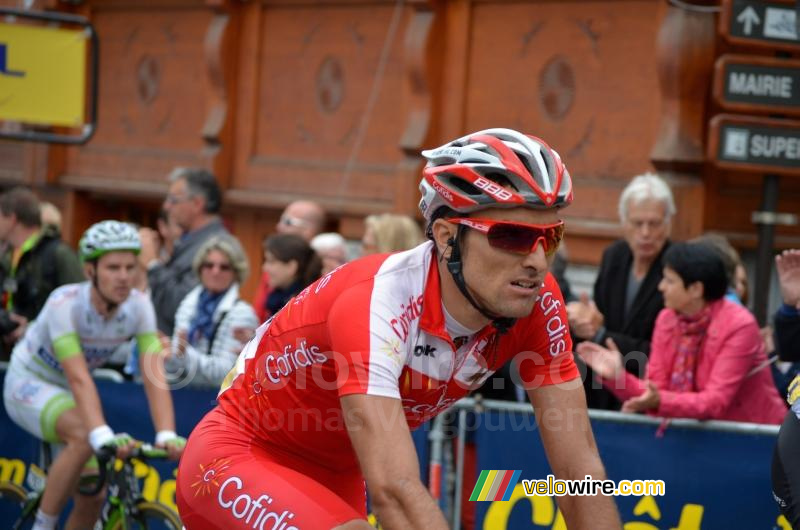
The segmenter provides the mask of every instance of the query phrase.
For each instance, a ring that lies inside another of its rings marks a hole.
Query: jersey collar
[[[420,320],[420,329],[428,333],[448,342],[455,352],[457,348],[452,339],[447,332],[442,307],[442,300],[441,285],[437,263],[437,258],[435,246],[432,246],[431,252],[432,256],[429,267],[427,279],[423,294],[423,311]],[[494,327],[490,324],[488,324],[476,333],[476,337],[480,338],[484,338],[495,331]]]

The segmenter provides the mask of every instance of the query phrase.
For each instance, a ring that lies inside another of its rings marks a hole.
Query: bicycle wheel
[[[21,487],[15,483],[11,482],[0,483],[0,522],[2,522],[5,528],[9,528],[15,530],[22,530],[31,528],[34,522],[36,507],[35,503],[28,503],[27,492]]]
[[[132,526],[124,526],[124,521],[118,519],[110,521],[106,528],[108,530],[121,530],[126,527],[129,530],[181,530],[183,526],[178,515],[175,511],[164,505],[156,502],[142,501],[136,505],[135,513]]]

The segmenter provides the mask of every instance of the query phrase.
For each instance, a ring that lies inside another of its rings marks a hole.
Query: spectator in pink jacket
[[[665,254],[663,276],[659,285],[666,307],[659,313],[654,330],[646,380],[641,380],[623,369],[624,358],[612,340],[607,341],[607,348],[591,342],[582,342],[577,349],[579,354],[603,379],[603,384],[623,402],[623,412],[644,412],[658,416],[780,424],[787,410],[774,386],[756,321],[746,308],[724,298],[727,282],[723,263],[717,252],[705,243],[675,243]]]

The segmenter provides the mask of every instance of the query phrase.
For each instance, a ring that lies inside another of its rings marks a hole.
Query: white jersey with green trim
[[[13,363],[45,377],[63,377],[63,369],[60,361],[78,353],[83,353],[90,370],[102,366],[120,345],[137,336],[141,345],[157,339],[155,313],[152,303],[147,295],[134,289],[108,320],[99,314],[90,300],[91,284],[87,282],[63,285],[52,292],[35,321],[30,324],[23,338],[13,350]]]

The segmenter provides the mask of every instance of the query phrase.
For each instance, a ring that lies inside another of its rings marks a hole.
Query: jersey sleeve
[[[517,353],[514,362],[519,372],[523,387],[529,389],[573,380],[580,375],[572,355],[572,344],[564,301],[557,283],[552,275],[548,274],[532,315],[520,321],[515,329],[517,336]]]
[[[139,322],[136,335],[139,351],[142,354],[155,354],[160,353],[161,347],[156,328],[156,319],[153,305],[149,297],[140,292],[136,292],[131,295],[137,297]]]
[[[331,308],[328,321],[329,333],[337,372],[338,392],[340,396],[352,394],[367,394],[400,399],[399,378],[407,356],[408,346],[392,331],[390,305],[373,291],[373,281],[365,281],[347,290],[341,294]]]
[[[78,355],[82,352],[79,336],[76,329],[73,313],[74,302],[75,298],[67,297],[62,295],[59,299],[53,301],[48,308],[47,314],[43,315],[47,328],[47,333],[52,344],[53,353],[58,361],[61,362],[71,357]]]

